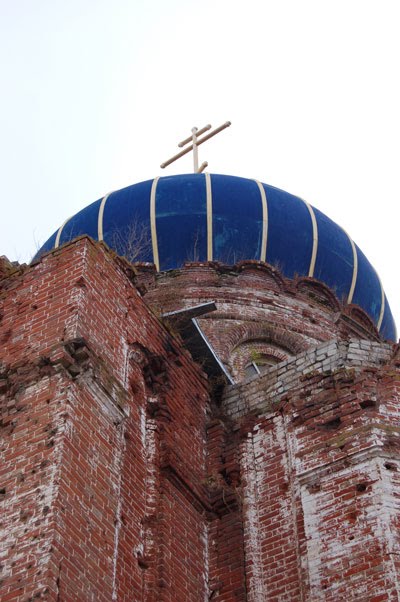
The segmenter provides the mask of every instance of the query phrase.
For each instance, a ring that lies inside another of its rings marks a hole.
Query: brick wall
[[[204,374],[147,308],[129,279],[129,269],[86,238],[52,253],[30,268],[9,271],[2,283],[0,338],[1,342],[1,463],[0,486],[2,509],[1,566],[1,600],[31,600],[35,599],[94,601],[203,599],[208,581],[205,559],[207,547],[207,526],[201,488],[205,478],[205,435],[208,395]]]
[[[307,349],[311,349],[323,342],[351,337],[379,341],[378,333],[367,314],[357,307],[343,305],[326,286],[312,278],[285,279],[275,268],[257,261],[245,261],[233,266],[225,266],[215,262],[201,263],[188,263],[183,269],[159,274],[152,273],[148,265],[140,266],[136,281],[143,288],[145,301],[161,313],[212,301],[216,302],[217,310],[199,319],[199,323],[221,359],[236,380],[242,380],[245,366],[260,344],[270,348],[265,351],[280,360],[290,358]]]
[[[0,388],[1,426],[0,502],[1,506],[1,602],[42,599],[66,602],[139,601],[237,601],[397,600],[400,593],[399,575],[400,363],[398,347],[380,341],[369,319],[355,308],[342,306],[330,290],[312,279],[284,280],[277,270],[254,261],[229,267],[216,264],[190,264],[180,271],[158,275],[146,264],[136,270],[88,238],[82,238],[51,253],[29,268],[0,261]],[[214,300],[218,309],[198,321],[238,383],[214,399],[202,367],[195,364],[176,333],[166,329],[157,316],[166,311],[187,307]],[[270,355],[278,362],[261,375],[243,380],[243,369],[254,352]]]
[[[225,413],[241,428],[240,459],[241,494],[243,501],[246,564],[249,600],[289,601],[294,600],[397,600],[399,596],[398,556],[400,548],[398,499],[399,495],[400,403],[399,392],[400,374],[396,351],[391,346],[366,341],[352,340],[347,342],[325,344],[292,360],[273,367],[264,375],[232,388],[226,394],[224,401]]]

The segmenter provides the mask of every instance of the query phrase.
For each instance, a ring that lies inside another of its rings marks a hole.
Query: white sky
[[[163,171],[158,165],[177,151],[176,143],[190,134],[191,127],[232,121],[232,126],[199,149],[200,161],[209,160],[209,171],[255,178],[305,198],[345,228],[379,272],[400,329],[400,280],[397,267],[400,139],[399,92],[400,34],[399,1],[383,0],[0,0],[0,54],[1,58],[0,131],[0,168],[2,192],[0,232],[0,252],[13,260],[28,261],[38,248],[66,218],[110,191],[156,176],[192,171],[190,155]]]

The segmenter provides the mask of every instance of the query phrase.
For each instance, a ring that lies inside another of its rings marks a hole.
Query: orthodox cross
[[[192,135],[188,137],[179,143],[178,147],[187,147],[183,150],[166,161],[159,166],[163,169],[193,149],[193,161],[194,173],[200,173],[208,166],[208,162],[203,162],[199,168],[198,161],[198,146],[231,125],[231,121],[228,121],[223,124],[202,138],[198,138],[207,131],[213,127],[209,124],[199,130],[196,126],[192,128]],[[191,142],[190,146],[186,146]]]

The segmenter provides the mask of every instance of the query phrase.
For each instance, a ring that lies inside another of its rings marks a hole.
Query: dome
[[[111,193],[89,205],[65,222],[49,239],[38,252],[38,256],[80,235],[87,234],[97,240],[103,240],[120,255],[124,255],[131,261],[154,262],[159,272],[180,267],[187,261],[219,261],[229,264],[248,259],[265,261],[279,269],[286,277],[305,276],[316,278],[330,287],[341,302],[357,304],[366,311],[383,337],[396,341],[396,331],[393,317],[378,275],[365,256],[344,230],[321,212],[303,200],[284,191],[252,179],[206,173],[178,175],[141,182]]]

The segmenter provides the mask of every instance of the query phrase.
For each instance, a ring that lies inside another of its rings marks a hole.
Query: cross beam
[[[189,152],[193,150],[193,159],[194,173],[201,173],[208,165],[207,161],[203,163],[199,168],[198,163],[198,146],[205,142],[232,124],[228,121],[200,139],[198,138],[212,127],[209,124],[199,130],[196,127],[192,128],[192,135],[179,143],[177,146],[181,148],[192,142],[192,144],[160,165],[161,168],[165,168],[172,163]]]

